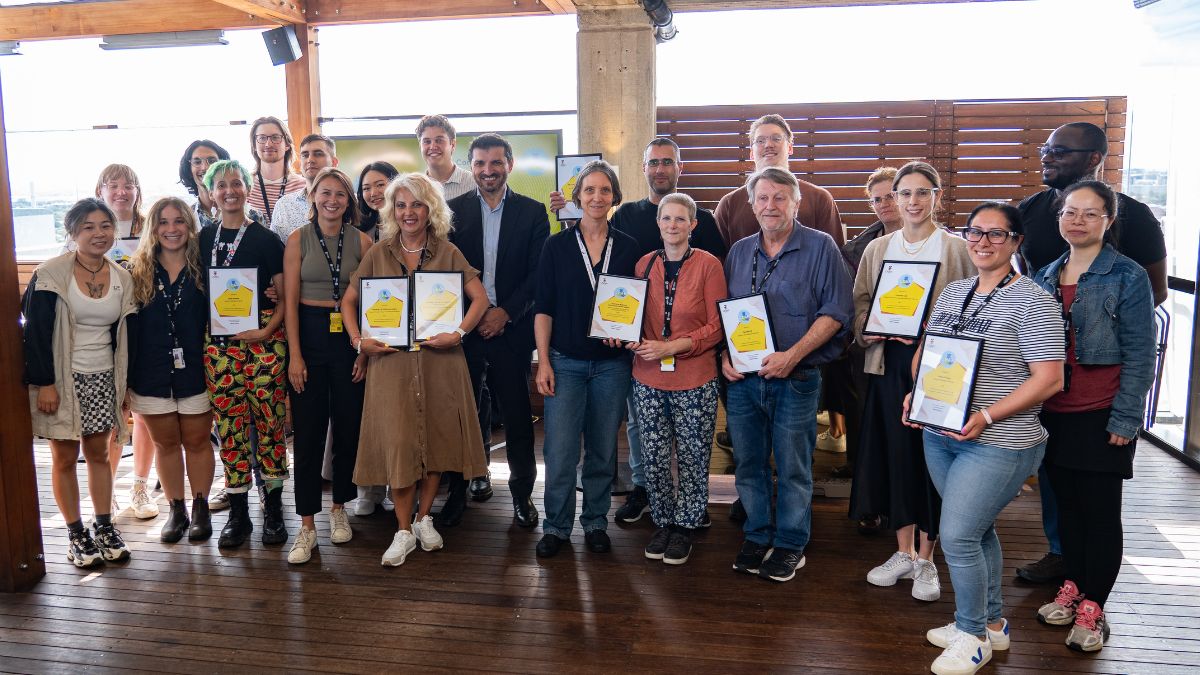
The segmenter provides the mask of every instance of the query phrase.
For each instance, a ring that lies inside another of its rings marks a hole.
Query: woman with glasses
[[[1001,510],[1017,495],[1024,480],[1036,471],[1045,450],[1047,435],[1037,416],[1042,402],[1062,389],[1064,353],[1061,316],[1055,301],[1029,278],[1018,273],[1010,262],[1020,246],[1024,231],[1019,211],[1011,205],[985,202],[970,213],[964,233],[978,275],[948,284],[932,309],[927,331],[982,340],[981,359],[975,378],[968,419],[959,433],[923,430],[926,465],[942,500],[939,533],[955,596],[955,622],[926,632],[927,641],[945,649],[930,667],[936,675],[972,674],[990,660],[993,651],[1009,648],[1008,622],[1003,618],[1001,583],[1003,559],[994,524]],[[902,414],[907,416],[912,395],[905,396]]]
[[[863,254],[854,285],[856,343],[865,349],[864,364],[868,384],[851,498],[851,517],[860,520],[884,518],[895,528],[897,548],[884,563],[868,571],[867,582],[877,586],[892,586],[902,579],[913,579],[911,595],[918,600],[933,601],[940,597],[940,580],[932,557],[937,535],[940,503],[926,467],[921,432],[905,427],[896,412],[913,385],[911,365],[918,348],[913,340],[864,335],[873,294],[885,261],[941,263],[928,302],[934,303],[949,283],[968,277],[973,270],[965,242],[935,223],[941,185],[940,177],[934,168],[925,162],[910,162],[897,171],[891,186],[902,227],[869,243]]]
[[[261,221],[264,225],[269,225],[274,206],[284,195],[305,190],[307,185],[302,174],[291,172],[291,163],[294,152],[294,143],[289,130],[278,118],[271,116],[257,118],[252,126],[250,136],[256,167],[249,186],[250,191],[247,201],[253,210],[252,215],[262,214],[265,219]]]
[[[210,140],[203,139],[193,141],[184,152],[179,165],[179,181],[196,200],[192,208],[196,216],[198,227],[202,228],[215,223],[219,214],[219,210],[211,195],[203,184],[204,175],[213,163],[231,158],[227,150]]]
[[[1066,638],[1067,647],[1083,652],[1101,651],[1110,633],[1103,607],[1113,587],[1121,565],[1123,542],[1121,518],[1122,481],[1132,477],[1135,440],[1141,425],[1146,396],[1153,377],[1155,349],[1152,291],[1147,273],[1137,262],[1116,252],[1111,243],[1118,205],[1117,194],[1102,182],[1090,180],[1070,185],[1060,197],[1059,232],[1069,245],[1069,251],[1035,275],[1039,285],[1057,299],[1066,325],[1066,387],[1044,403],[1041,419],[1049,434],[1045,459],[1058,507],[1058,523],[1067,575],[1055,599],[1038,610],[1038,621],[1050,625],[1073,625]]]

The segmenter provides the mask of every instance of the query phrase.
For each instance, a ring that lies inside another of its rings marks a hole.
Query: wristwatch
[[[461,327],[455,327],[454,332],[458,334],[460,338],[460,340],[465,337],[466,333]]]

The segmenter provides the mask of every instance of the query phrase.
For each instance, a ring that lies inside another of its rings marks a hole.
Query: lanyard
[[[960,314],[960,319],[957,325],[952,328],[953,332],[957,334],[965,330],[968,325],[975,319],[997,293],[1001,289],[1007,285],[1016,275],[1016,271],[1011,269],[1008,273],[996,287],[985,297],[980,305],[969,317],[965,317],[966,311],[974,297],[979,284],[978,278],[969,291],[964,301]]]
[[[787,252],[783,252],[777,257],[769,263],[760,286],[758,279],[758,260],[762,250],[756,245],[753,256],[752,271],[751,293],[758,293],[760,289],[765,289],[766,284],[770,277],[771,277],[783,256]]]
[[[668,280],[666,272],[667,259],[663,248],[656,252],[655,259],[651,260],[644,276],[648,278],[650,271],[658,258],[663,259],[664,277],[664,320],[662,332],[663,340],[672,336],[671,326],[673,311],[673,306],[678,284],[678,280],[682,273],[682,268],[694,250],[688,247],[680,261],[680,268],[674,277]]]
[[[331,275],[333,283],[333,299],[335,303],[335,309],[337,309],[340,302],[340,272],[342,260],[345,229],[344,225],[339,229],[338,243],[336,257],[336,261],[331,257],[323,235],[319,225],[314,220],[313,225],[316,236],[328,265]]]
[[[245,233],[248,228],[248,224],[244,222],[240,227],[234,241],[230,244],[225,258],[221,266],[226,267],[231,266],[233,259]],[[211,267],[218,267],[218,250],[221,244],[220,239],[220,225],[214,241],[211,257]]]
[[[1066,305],[1062,292],[1062,274],[1066,267],[1069,261],[1069,257],[1064,260],[1059,272],[1058,284],[1055,287],[1054,297],[1060,306],[1060,310],[1064,325],[1064,348],[1069,349],[1071,345],[1072,313],[1070,309]],[[1072,306],[1078,295],[1078,285],[1076,285],[1076,292],[1073,298]]]
[[[264,206],[266,211],[266,217],[268,224],[271,220],[271,215],[272,211],[263,177],[261,173],[257,175],[260,191],[263,197]],[[283,197],[287,181],[286,169],[280,185],[276,203],[277,204],[279,199]]]
[[[182,300],[183,280],[187,272],[186,266],[182,271],[173,286],[165,269],[157,264],[155,272],[157,284],[157,289],[164,299],[164,305],[167,316],[168,331],[175,349],[179,348],[175,318],[176,312]]]
[[[583,236],[576,225],[576,230],[577,240],[589,279],[594,291],[596,287],[596,278],[593,266],[590,259],[590,255],[586,247]],[[606,235],[606,242],[602,259],[602,264],[601,273],[605,275],[608,271],[613,243],[612,235]]]

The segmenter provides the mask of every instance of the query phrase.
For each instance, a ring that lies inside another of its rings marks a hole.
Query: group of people
[[[364,515],[389,496],[399,525],[382,564],[400,566],[411,552],[443,547],[439,531],[462,520],[467,500],[491,497],[487,449],[492,407],[503,417],[515,523],[543,529],[535,555],[552,558],[569,542],[578,511],[587,550],[605,553],[619,428],[626,422],[635,489],[614,516],[632,523],[648,512],[654,525],[643,554],[674,566],[687,562],[696,530],[708,526],[708,471],[719,400],[726,406],[744,536],[732,569],[782,583],[803,566],[811,531],[812,465],[819,408],[844,416],[854,480],[850,514],[865,528],[894,527],[898,551],[865,576],[878,587],[911,578],[913,597],[930,602],[941,595],[933,549],[940,539],[955,591],[956,620],[925,635],[944,651],[932,665],[934,673],[973,673],[1010,642],[1001,600],[1001,553],[993,522],[1027,477],[1039,471],[1067,581],[1038,617],[1050,625],[1071,625],[1068,646],[1100,650],[1109,631],[1102,609],[1120,566],[1120,480],[1128,477],[1154,357],[1152,308],[1165,288],[1163,236],[1141,205],[1094,179],[1108,148],[1103,132],[1090,124],[1066,124],[1040,148],[1047,189],[1022,204],[981,203],[958,233],[938,223],[942,179],[931,165],[917,161],[871,174],[865,192],[880,220],[847,244],[831,194],[789,172],[792,133],[783,117],[767,114],[748,129],[755,172],[711,214],[676,189],[683,167],[676,143],[656,137],[645,148],[642,165],[650,197],[625,204],[615,169],[601,160],[584,166],[570,195],[550,194],[552,209],[573,202],[584,215],[552,237],[543,205],[506,185],[514,163],[511,145],[498,134],[482,133],[468,147],[469,171],[454,165],[455,129],[444,116],[425,116],[417,128],[427,171],[402,174],[384,161],[366,165],[356,181],[339,169],[334,140],[311,134],[296,146],[281,120],[262,117],[251,126],[254,172],[210,140],[193,142],[180,162],[180,179],[195,199],[162,198],[134,219],[108,196],[120,193],[138,214],[141,189],[126,166],[124,191],[102,186],[65,216],[72,250],[38,267],[25,297],[27,373],[35,434],[51,440],[55,497],[70,533],[69,558],[82,567],[130,556],[113,523],[111,446],[126,442],[126,404],[147,436],[169,506],[162,541],[211,537],[210,508],[230,507],[218,546],[239,547],[253,531],[247,503],[252,483],[260,486],[263,543],[285,543],[282,484],[291,475],[301,526],[286,557],[294,565],[308,561],[319,542],[314,517],[323,510],[322,469],[332,481],[330,543],[343,545],[354,537],[347,506]],[[920,342],[863,334],[877,279],[884,261],[939,262],[926,330],[984,341],[969,419],[958,433],[922,429],[907,420]],[[400,350],[363,334],[358,317],[360,279],[409,276],[418,271],[462,272],[467,305],[460,326]],[[776,349],[755,373],[738,372],[727,355],[717,301],[759,293],[767,297]],[[601,273],[648,279],[644,327],[636,342],[589,338],[594,291]],[[256,269],[260,327],[228,337],[208,335],[207,271],[222,266]],[[537,473],[529,385],[530,374],[545,402],[544,517],[531,500]],[[90,531],[82,523],[74,464],[82,446],[96,518]],[[128,270],[105,257],[116,236],[141,236]],[[224,493],[213,496],[213,433],[224,468]],[[287,400],[296,434],[289,473],[285,422]],[[444,475],[449,491],[441,512],[430,512]],[[135,458],[135,478],[144,484],[150,468]]]

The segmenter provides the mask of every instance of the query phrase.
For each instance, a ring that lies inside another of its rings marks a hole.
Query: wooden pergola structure
[[[171,0],[85,0],[0,7],[0,41],[35,41],[131,34],[221,29],[263,29],[293,25],[302,48],[301,58],[285,66],[288,126],[296,139],[319,129],[321,114],[317,32],[321,26],[443,19],[574,14],[578,16],[579,127],[581,147],[600,149],[630,176],[639,172],[641,146],[656,133],[654,89],[654,36],[639,0]],[[0,430],[0,592],[29,588],[45,574],[27,392],[22,382],[23,363],[13,219],[3,118],[3,97],[0,85],[0,315],[10,317],[0,328],[0,372],[9,373],[0,383],[0,409],[5,410]],[[667,0],[673,12],[691,11],[999,1],[995,0]],[[641,198],[645,185],[631,185],[629,198]]]

